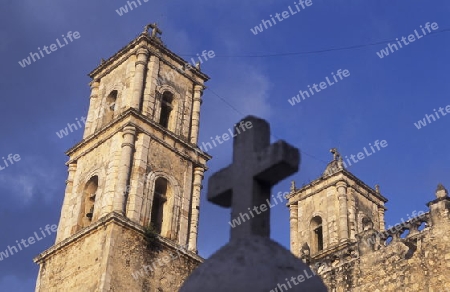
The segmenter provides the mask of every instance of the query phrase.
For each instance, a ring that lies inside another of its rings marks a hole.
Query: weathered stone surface
[[[323,280],[329,290],[338,292],[367,291],[450,291],[450,274],[448,273],[450,265],[450,257],[447,252],[450,248],[449,234],[450,230],[450,201],[447,190],[440,184],[436,191],[436,199],[429,203],[430,212],[415,211],[399,224],[385,231],[384,224],[384,204],[387,200],[380,194],[379,187],[373,190],[339,165],[339,155],[334,148],[334,159],[328,166],[323,176],[300,189],[293,188],[289,197],[289,205],[291,212],[291,251],[300,257],[312,267]],[[317,235],[309,226],[315,216],[322,216],[323,250],[317,250]],[[303,252],[302,244],[311,247],[311,254]],[[343,200],[347,205],[344,211],[341,207]],[[420,224],[425,224],[425,229],[419,229]]]
[[[177,291],[186,278],[202,261],[200,257],[193,253],[162,238],[159,241],[159,249],[154,248],[157,243],[149,244],[140,226],[118,214],[111,213],[83,231],[57,244],[36,259],[41,265],[36,291],[54,292],[67,291],[172,291]]]
[[[306,291],[325,292],[327,291],[319,277],[314,275],[310,268],[294,256],[282,246],[266,237],[257,236],[253,235],[245,238],[240,238],[233,240],[214,254],[199,267],[186,281],[180,291],[181,292],[207,291],[224,292],[234,291],[239,292],[266,292],[285,291],[280,289],[280,287],[289,291]],[[294,277],[295,282],[291,279]]]

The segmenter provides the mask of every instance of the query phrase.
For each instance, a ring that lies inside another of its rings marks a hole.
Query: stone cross
[[[152,30],[151,37],[156,37],[157,34],[161,35],[162,33],[162,31],[158,28],[157,23],[152,23],[154,24],[149,24],[144,27],[144,33],[147,33],[150,27]]]
[[[340,158],[340,154],[337,149],[338,148],[334,148],[330,149],[330,151],[333,155],[333,160],[338,160]]]
[[[235,125],[233,145],[233,163],[227,167],[212,175],[208,184],[208,200],[223,207],[231,207],[231,219],[240,218],[242,223],[231,229],[231,240],[255,235],[270,237],[270,195],[272,186],[288,176],[298,171],[300,160],[299,150],[281,140],[270,145],[270,126],[266,121],[252,116],[248,116]]]
[[[281,291],[298,292],[303,291],[326,292],[327,290],[321,279],[313,274],[309,267],[289,251],[269,238],[270,229],[269,225],[270,195],[271,187],[279,181],[298,170],[300,161],[299,150],[282,141],[270,145],[270,128],[268,122],[249,115],[235,126],[234,136],[233,162],[230,166],[217,172],[209,179],[208,200],[223,207],[232,207],[232,219],[239,217],[241,224],[236,224],[231,231],[231,240],[216,252],[195,270],[184,283],[179,292],[211,291],[218,292]],[[289,279],[302,277],[301,281],[291,284]],[[242,223],[242,217],[250,218]],[[269,207],[263,211],[262,205]],[[249,216],[252,211],[255,216]],[[257,206],[261,212],[256,211]]]

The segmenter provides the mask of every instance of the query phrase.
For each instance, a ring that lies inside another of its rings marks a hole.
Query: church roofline
[[[320,177],[299,189],[295,189],[292,193],[288,195],[288,199],[292,198],[298,194],[331,178],[338,176],[339,174],[343,174],[345,179],[345,176],[353,180],[359,185],[368,191],[369,193],[385,203],[389,200],[378,193],[372,188],[365,183],[350,172],[343,168],[330,175],[321,175]],[[319,189],[306,196],[308,197],[322,190],[323,189]],[[295,203],[300,200],[296,200],[288,203],[288,206]],[[307,197],[301,198],[303,199]]]
[[[135,47],[139,45],[142,41],[146,41],[148,46],[149,44],[155,47],[162,52],[183,66],[189,63],[166,47],[164,45],[161,40],[149,36],[148,33],[141,33],[141,34],[124,47],[117,52],[99,65],[87,75],[94,80],[100,72],[105,69],[112,65],[112,64],[126,53],[131,50]],[[204,82],[209,81],[210,77],[193,66],[191,66],[189,70],[192,70],[196,75],[204,80]],[[152,54],[158,55],[158,52],[154,52],[150,47],[146,47]]]

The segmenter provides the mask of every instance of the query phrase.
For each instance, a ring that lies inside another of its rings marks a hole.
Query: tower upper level
[[[337,150],[332,148],[333,159],[327,166],[322,176],[298,190],[292,182],[291,191],[288,197],[288,205],[290,209],[291,231],[291,251],[298,256],[321,256],[339,249],[347,244],[357,240],[357,234],[369,228],[380,231],[384,230],[384,213],[386,209],[384,205],[388,200],[381,195],[378,185],[374,190],[344,168],[342,158]]]
[[[143,32],[135,39],[107,60],[102,60],[100,65],[88,75],[92,78],[91,87],[91,100],[84,135],[84,139],[100,133],[109,126],[125,116],[127,112],[132,111],[139,114],[154,125],[160,130],[179,137],[185,141],[195,144],[198,138],[199,120],[195,113],[199,110],[195,102],[200,99],[204,86],[209,77],[200,71],[199,66],[194,67],[166,47],[158,35],[162,33],[155,23],[145,27]]]

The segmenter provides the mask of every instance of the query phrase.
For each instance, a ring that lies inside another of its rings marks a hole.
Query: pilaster
[[[113,211],[123,214],[125,213],[125,205],[127,193],[127,184],[130,174],[131,168],[131,164],[133,152],[135,148],[134,145],[136,133],[136,128],[133,126],[126,126],[123,130],[123,139],[120,163],[119,167],[119,171],[117,179],[116,191],[114,195]]]
[[[99,80],[95,80],[90,83],[91,91],[89,105],[88,115],[86,121],[85,129],[83,137],[83,139],[87,137],[92,134],[95,129],[96,125],[95,116],[96,118],[96,112],[98,109],[98,102],[99,104],[98,94],[99,90],[100,82]]]
[[[149,149],[151,138],[147,134],[143,133],[139,133],[137,136],[136,145],[136,151],[133,160],[132,172],[130,182],[127,187],[128,193],[128,206],[126,212],[129,219],[135,222],[143,224],[144,226],[149,222],[141,222],[141,216],[142,208],[144,205],[144,191],[146,179],[148,160]]]
[[[130,107],[134,108],[140,112],[141,99],[143,94],[144,88],[144,79],[148,56],[149,54],[148,49],[144,48],[139,48],[136,54],[137,55],[137,59],[135,64],[136,68],[135,72],[134,81],[133,92]]]
[[[72,214],[70,212],[73,187],[73,182],[77,167],[77,163],[70,163],[68,169],[68,177],[66,181],[66,186],[64,200],[59,224],[57,233],[56,242],[57,243],[70,235],[70,226],[68,226],[69,221]]]
[[[337,191],[338,189],[339,211],[339,238],[340,242],[346,241],[348,238],[348,222],[347,209],[348,211],[347,202],[347,183],[344,181],[339,181],[336,185]]]
[[[200,196],[202,187],[202,183],[204,172],[203,168],[196,167],[194,171],[193,190],[192,196],[191,211],[190,233],[189,236],[189,250],[197,253],[198,226],[199,219],[200,203]]]
[[[194,90],[193,107],[192,118],[191,133],[191,137],[190,142],[193,144],[197,144],[198,140],[199,127],[200,119],[200,114],[201,98],[203,90],[203,86],[197,85],[195,85]]]
[[[298,205],[297,203],[289,206],[290,210],[290,247],[291,251],[294,255],[299,256],[299,245],[298,234],[299,236],[298,229]]]

